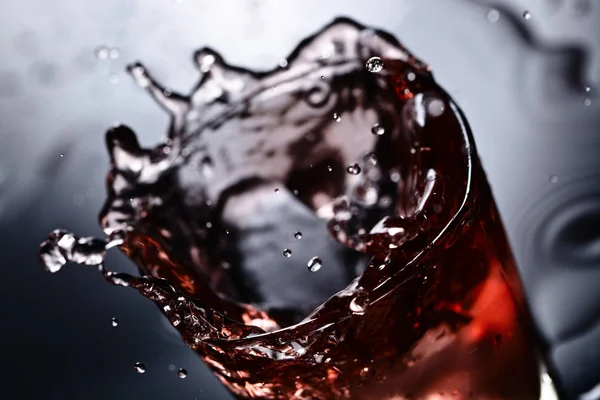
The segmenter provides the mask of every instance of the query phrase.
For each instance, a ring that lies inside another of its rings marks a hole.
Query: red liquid
[[[289,68],[258,75],[225,65],[219,56],[206,50],[198,54],[198,63],[205,74],[193,96],[168,95],[139,65],[131,71],[173,116],[168,143],[153,150],[140,149],[134,134],[123,126],[111,130],[106,138],[113,162],[108,181],[109,198],[100,218],[107,233],[128,227],[122,248],[148,277],[141,278],[105,273],[112,282],[133,287],[157,303],[182,336],[238,398],[287,399],[538,399],[541,382],[536,348],[523,307],[523,295],[508,243],[468,128],[458,108],[433,79],[428,69],[382,31],[374,34],[349,21],[338,21],[300,46],[290,58]],[[363,67],[370,55],[384,55],[383,71],[371,72]],[[323,267],[313,274],[305,265],[315,255],[323,259]],[[64,233],[58,233],[42,246],[42,258],[46,256]],[[209,99],[195,94],[214,93],[213,83],[222,89],[221,95]],[[144,176],[144,165],[155,167],[160,173]],[[62,244],[57,251],[66,259],[73,259]],[[320,56],[331,42],[334,56]],[[239,91],[230,89],[237,79],[245,83]],[[302,240],[292,237],[295,231],[302,231]],[[291,248],[289,260],[281,251]],[[365,269],[355,280],[357,267]]]

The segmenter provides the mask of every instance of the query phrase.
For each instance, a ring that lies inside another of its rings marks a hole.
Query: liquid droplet
[[[592,102],[591,99],[585,99],[584,101],[584,105],[587,107],[591,106]]]
[[[302,233],[300,232],[296,232],[294,235],[295,238],[299,240],[302,239]]]
[[[383,68],[383,62],[381,58],[379,57],[371,57],[366,63],[366,67],[369,72],[375,73],[380,72]]]
[[[178,374],[177,372],[179,378],[183,379],[187,377],[187,373],[186,369],[182,368],[178,370]]]
[[[591,91],[591,87],[589,86],[585,86],[584,88],[585,92],[589,93]]]
[[[377,123],[372,126],[371,132],[376,135],[380,136],[384,134],[385,133],[385,129],[378,123]]]
[[[64,157],[64,153],[61,153],[60,156],[61,158]]]
[[[493,23],[497,22],[500,18],[500,12],[494,8],[487,13],[487,20],[492,23]]]
[[[333,116],[333,118],[335,122],[339,122],[341,121],[341,117],[338,113],[334,113]]]
[[[288,62],[287,59],[284,58],[280,60],[278,64],[280,67],[284,68],[288,66]]]
[[[557,183],[558,181],[558,176],[554,175],[551,175],[549,179],[551,183]]]
[[[113,317],[111,322],[113,327],[117,327],[119,322],[118,323],[118,319],[114,318]]]
[[[347,172],[352,175],[358,175],[361,171],[361,169],[359,165],[358,164],[354,164],[347,167]]]
[[[120,55],[120,53],[119,49],[115,48],[111,48],[109,52],[109,57],[112,59],[118,59]]]
[[[322,262],[320,258],[318,257],[312,257],[307,264],[309,271],[313,272],[317,272],[322,266]]]
[[[523,19],[524,18],[527,20],[531,19],[532,16],[530,12],[528,11],[524,11],[523,15]]]
[[[331,172],[333,171],[333,168],[331,166],[327,166],[328,171]]]
[[[109,76],[109,81],[111,84],[115,84],[117,83],[119,79],[117,74],[115,73],[111,73]]]
[[[355,314],[360,315],[364,314],[369,302],[368,300],[368,296],[364,293],[363,292],[359,292],[352,300],[350,303],[349,307],[351,311]]]
[[[108,58],[109,56],[109,51],[108,47],[104,46],[98,46],[94,51],[94,53],[97,59],[102,60],[104,60]]]
[[[143,363],[139,362],[136,362],[134,366],[135,371],[141,374],[145,373],[146,371],[146,367]]]
[[[275,193],[279,193],[279,188],[275,188],[274,191]]]
[[[292,253],[293,252],[289,249],[287,248],[283,250],[283,255],[287,258],[291,257]]]

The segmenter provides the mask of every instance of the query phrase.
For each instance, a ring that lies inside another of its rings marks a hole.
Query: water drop
[[[416,79],[416,74],[413,72],[409,72],[407,75],[407,80],[412,82],[413,81]]]
[[[183,379],[187,377],[187,373],[186,369],[182,368],[178,370],[178,374],[177,372],[179,378]]]
[[[111,48],[109,52],[109,57],[112,59],[118,59],[120,55],[120,53],[119,49],[115,48]]]
[[[288,62],[287,59],[284,58],[280,60],[278,64],[280,67],[284,68],[288,66]]]
[[[200,169],[203,176],[207,178],[211,177],[213,173],[213,164],[212,160],[209,156],[205,156],[201,161],[200,165]]]
[[[338,113],[334,113],[333,116],[333,118],[335,122],[339,122],[341,121],[341,117]]]
[[[487,13],[487,20],[492,23],[493,23],[497,22],[500,18],[500,12],[494,8]]]
[[[332,172],[333,170],[333,168],[329,165],[328,164],[327,168],[329,172]]]
[[[585,99],[584,101],[584,105],[587,107],[591,106],[592,102],[591,99]]]
[[[383,62],[381,58],[379,57],[371,57],[366,63],[366,67],[369,72],[375,73],[380,72],[383,68]]]
[[[531,19],[532,16],[530,12],[528,11],[524,11],[523,14],[523,18],[525,18],[527,20]]]
[[[352,300],[349,305],[350,310],[355,314],[360,315],[364,314],[365,311],[369,303],[368,296],[363,292],[359,292]]]
[[[373,166],[377,165],[377,159],[375,154],[371,152],[372,153],[368,153],[365,157],[365,160],[368,166]]]
[[[360,173],[361,171],[361,169],[359,165],[357,164],[355,164],[348,166],[347,169],[346,169],[348,173],[352,175],[356,175]]]
[[[550,182],[553,183],[557,183],[558,181],[558,176],[554,175],[551,175],[549,179]]]
[[[308,261],[307,266],[310,272],[317,272],[322,266],[322,262],[320,258],[318,257],[313,257]]]
[[[113,327],[117,327],[119,322],[118,323],[118,319],[114,318],[113,317],[111,322]]]
[[[136,362],[134,366],[135,371],[141,374],[145,373],[146,371],[146,367],[143,363],[139,362]]]
[[[109,76],[109,81],[111,84],[115,84],[117,83],[119,79],[117,74],[115,73],[111,73]]]
[[[64,153],[61,153],[60,156],[61,158],[64,157]]]
[[[384,134],[385,133],[385,129],[378,123],[377,123],[372,126],[371,132],[376,135],[380,136]]]
[[[589,93],[591,91],[591,87],[589,86],[585,86],[584,88],[585,92]]]
[[[299,240],[302,239],[302,233],[298,231],[298,233],[297,231],[294,235],[295,238]]]
[[[292,253],[292,251],[288,248],[287,248],[283,250],[283,255],[287,258],[291,257]]]
[[[280,189],[279,191],[279,188],[275,188],[274,191],[275,193],[279,193]]]
[[[109,56],[109,51],[108,47],[104,46],[98,46],[94,51],[96,58],[100,60],[104,60],[108,58]]]
[[[176,367],[174,364],[169,364],[168,369],[170,371],[175,371]]]

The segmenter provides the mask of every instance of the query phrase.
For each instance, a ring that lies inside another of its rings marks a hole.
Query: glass
[[[39,250],[48,270],[57,271],[67,261],[101,266],[106,249],[117,245],[140,267],[143,278],[101,270],[111,283],[132,287],[156,303],[171,323],[232,393],[240,398],[287,399],[418,399],[465,398],[488,399],[540,399],[543,381],[536,343],[513,258],[466,120],[453,100],[435,83],[430,70],[387,33],[368,29],[348,19],[338,19],[304,42],[273,71],[257,73],[227,65],[216,51],[201,49],[194,56],[203,78],[190,96],[179,95],[159,85],[141,63],[131,65],[128,72],[173,116],[166,141],[151,149],[141,149],[134,133],[126,126],[113,127],[106,135],[112,165],[107,179],[108,197],[100,218],[109,240],[78,237],[66,231],[54,231]]]

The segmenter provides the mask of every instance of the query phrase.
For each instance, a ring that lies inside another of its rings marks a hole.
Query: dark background
[[[587,393],[582,400],[599,398],[600,370],[600,262],[600,99],[596,87],[600,78],[600,3],[592,0],[538,0],[474,1],[463,0],[299,1],[261,0],[101,0],[0,0],[0,284],[0,399],[215,399],[229,397],[194,354],[183,345],[152,303],[132,291],[108,285],[92,268],[71,267],[51,276],[37,262],[37,244],[54,228],[65,228],[83,235],[101,235],[96,216],[104,200],[104,178],[108,162],[103,143],[104,129],[119,121],[134,127],[144,145],[156,143],[166,129],[167,117],[124,73],[124,64],[141,58],[160,81],[177,91],[188,92],[199,77],[190,60],[193,49],[208,45],[217,49],[232,63],[260,69],[270,69],[304,37],[342,14],[394,33],[409,49],[432,66],[438,81],[454,96],[467,115],[516,254],[538,327],[551,346],[548,355],[570,394]],[[108,262],[110,269],[133,271],[133,265],[114,251]],[[99,46],[118,49],[106,60],[96,57]],[[132,365],[139,360],[149,367],[143,376],[134,372]],[[178,379],[176,369],[187,368],[188,379]],[[111,327],[112,317],[119,318],[119,327]]]

